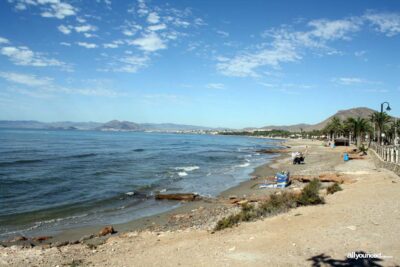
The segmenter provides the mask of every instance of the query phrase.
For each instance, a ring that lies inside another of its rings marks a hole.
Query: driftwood
[[[192,201],[196,200],[200,198],[198,194],[190,193],[176,193],[174,194],[156,194],[155,197],[156,200],[170,200],[187,201]]]

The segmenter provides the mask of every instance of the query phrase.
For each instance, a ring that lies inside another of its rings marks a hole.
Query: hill
[[[377,112],[374,110],[369,108],[363,107],[357,107],[359,108],[355,108],[344,110],[339,110],[338,112],[319,123],[315,124],[300,124],[285,126],[266,126],[259,129],[265,130],[269,130],[273,129],[280,130],[286,130],[292,132],[300,132],[301,130],[305,131],[320,130],[324,128],[327,124],[333,117],[337,117],[342,120],[344,120],[350,117],[354,117],[369,118],[372,113]]]

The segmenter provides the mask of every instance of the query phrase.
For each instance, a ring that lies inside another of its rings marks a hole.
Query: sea
[[[47,130],[12,129],[0,129],[0,240],[19,235],[57,234],[67,229],[88,226],[123,223],[170,210],[183,204],[175,201],[154,201],[154,194],[159,193],[194,192],[204,196],[214,197],[223,191],[249,179],[254,168],[271,160],[275,155],[261,154],[256,150],[279,147],[280,143],[276,140],[237,136],[160,133]]]

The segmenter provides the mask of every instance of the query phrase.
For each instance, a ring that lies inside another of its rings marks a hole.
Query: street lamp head
[[[391,109],[389,105],[388,105],[386,109],[388,111],[392,110]]]

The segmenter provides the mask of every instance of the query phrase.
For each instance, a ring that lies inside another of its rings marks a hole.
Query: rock
[[[168,200],[193,201],[199,199],[199,195],[198,194],[190,193],[178,193],[174,194],[156,194],[155,197],[156,200]]]
[[[33,241],[37,241],[40,242],[45,241],[52,238],[51,236],[38,236],[40,237],[36,237],[32,238]]]
[[[113,234],[116,233],[116,232],[112,226],[107,226],[105,227],[100,231],[98,235],[100,236],[104,236],[109,234]]]
[[[239,198],[235,195],[230,195],[229,197],[230,201],[232,199],[236,199]]]

